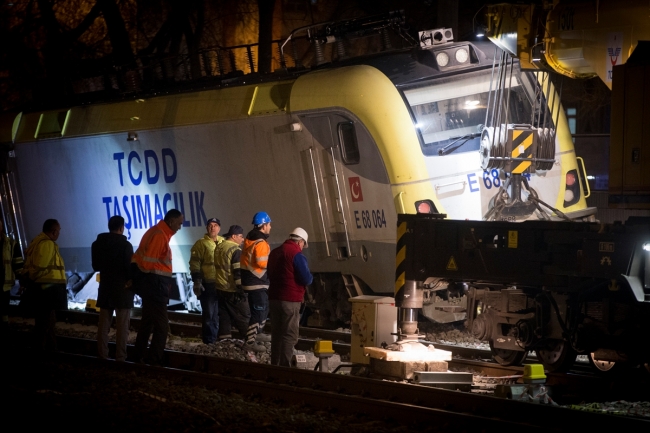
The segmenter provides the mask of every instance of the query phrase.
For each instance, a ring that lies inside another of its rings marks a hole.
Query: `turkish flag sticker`
[[[351,196],[353,202],[358,202],[363,201],[363,196],[359,177],[351,177],[350,176],[349,181]]]

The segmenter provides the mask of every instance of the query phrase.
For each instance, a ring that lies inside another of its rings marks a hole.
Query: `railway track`
[[[629,431],[643,431],[650,428],[650,422],[640,419],[603,415],[570,410],[556,406],[527,404],[508,400],[417,385],[375,380],[362,377],[322,373],[178,352],[166,351],[165,356],[168,368],[104,361],[88,356],[95,353],[96,341],[58,336],[59,350],[63,351],[56,358],[56,362],[84,363],[101,363],[103,368],[117,369],[127,374],[133,371],[153,372],[156,377],[197,385],[227,393],[258,396],[262,399],[271,399],[282,404],[307,406],[332,413],[364,415],[379,420],[407,420],[411,423],[436,423],[453,426],[453,430],[508,431],[569,431],[567,426],[601,430],[610,429],[632,429]]]
[[[333,348],[338,355],[349,356],[350,348],[350,333],[332,331],[313,328],[300,327],[300,339],[296,347],[299,350],[312,350],[316,340],[329,340],[333,341]],[[201,339],[201,316],[195,314],[179,313],[169,312],[170,328],[172,334],[183,337]],[[64,322],[75,323],[92,326],[96,326],[98,322],[98,314],[90,312],[71,310],[58,313],[59,320]],[[131,317],[130,326],[138,331],[140,324],[140,318],[137,316]],[[237,338],[237,331],[233,329],[233,335]],[[270,332],[270,327],[267,327],[267,331]]]
[[[596,375],[587,363],[577,363],[569,373],[548,373],[547,383],[560,395],[571,396],[568,400],[579,403],[586,398],[592,401],[619,400],[644,400],[648,398],[644,390],[650,386],[650,377],[643,371],[630,371],[623,375]],[[496,378],[523,374],[523,367],[506,367],[494,362],[490,351],[475,348],[435,343],[436,348],[452,352],[454,359],[448,363],[450,370],[472,372],[478,375]],[[311,351],[316,340],[321,339],[333,340],[333,349],[345,360],[350,352],[351,333],[333,331],[314,328],[300,327],[301,337],[295,348],[302,351]],[[169,312],[170,326],[173,335],[200,339],[200,315]],[[61,319],[68,322],[89,325],[96,325],[98,317],[97,313],[69,310]],[[139,317],[133,317],[131,323],[132,328],[139,329]],[[538,362],[534,356],[530,356],[526,362],[532,363]]]

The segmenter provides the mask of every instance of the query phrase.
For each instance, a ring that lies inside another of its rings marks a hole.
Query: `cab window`
[[[352,122],[343,122],[338,124],[338,134],[343,162],[348,165],[354,164],[358,164],[360,160],[359,150],[354,125]]]

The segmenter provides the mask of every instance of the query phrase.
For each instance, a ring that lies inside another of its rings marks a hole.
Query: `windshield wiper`
[[[438,150],[438,155],[441,156],[447,155],[453,152],[459,148],[471,139],[481,136],[484,128],[484,124],[479,124],[476,128],[476,132],[472,133],[459,137],[450,137],[449,140],[455,140]],[[457,144],[455,144],[462,140],[465,140]]]
[[[459,137],[450,137],[450,139],[456,139],[452,142],[438,150],[438,155],[443,156],[452,153],[463,145],[469,140],[480,136],[481,132],[472,133]],[[457,143],[462,140],[463,142]]]

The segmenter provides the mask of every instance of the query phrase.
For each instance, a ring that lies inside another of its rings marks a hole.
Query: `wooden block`
[[[452,354],[450,351],[438,350],[417,351],[409,352],[398,352],[375,347],[364,347],[364,354],[369,357],[388,361],[450,361],[452,358]]]
[[[448,363],[445,361],[387,361],[375,358],[370,358],[370,365],[373,372],[379,375],[404,380],[409,380],[413,378],[415,372],[427,371],[442,372],[446,372],[448,369]]]
[[[427,369],[423,371],[434,372],[447,372],[448,370],[448,363],[445,361],[429,361],[425,363]]]

